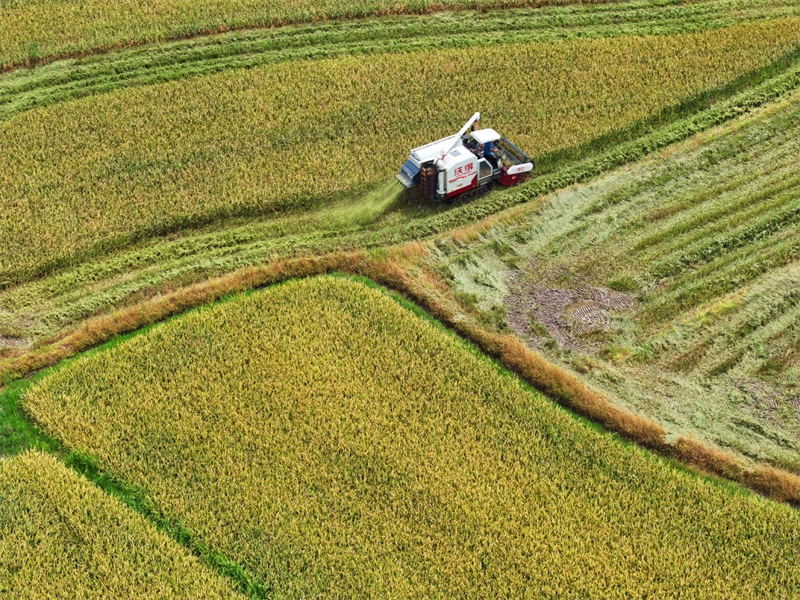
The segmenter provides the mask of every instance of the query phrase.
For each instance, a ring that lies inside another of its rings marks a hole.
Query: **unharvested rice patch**
[[[27,452],[10,459],[0,459],[0,594],[5,600],[43,598],[191,598],[205,599],[242,598],[227,583],[178,544],[119,501],[67,468],[53,457],[36,452]]]
[[[326,277],[292,282],[189,314],[51,374],[28,392],[24,405],[47,430],[72,448],[98,457],[101,466],[149,492],[157,506],[192,530],[196,536],[256,574],[277,596],[437,597],[526,596],[562,598],[580,589],[592,597],[690,596],[695,598],[776,597],[800,586],[800,519],[793,509],[711,484],[589,427],[495,368],[460,340],[405,309],[383,293],[357,282]]]

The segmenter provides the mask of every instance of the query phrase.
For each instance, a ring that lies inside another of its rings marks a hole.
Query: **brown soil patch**
[[[585,350],[590,344],[584,337],[591,334],[613,330],[614,312],[636,307],[636,299],[631,295],[596,286],[582,285],[572,288],[551,287],[543,282],[526,280],[521,271],[512,274],[509,280],[509,294],[505,300],[509,325],[515,333],[525,339],[532,339],[537,346],[546,341],[531,328],[532,320],[544,327],[559,347],[575,350]]]

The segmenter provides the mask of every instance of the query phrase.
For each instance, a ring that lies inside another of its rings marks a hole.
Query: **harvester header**
[[[470,197],[482,194],[491,189],[495,181],[505,186],[512,186],[527,180],[533,168],[533,161],[516,146],[493,129],[480,129],[480,113],[476,112],[458,133],[412,150],[396,177],[407,188],[420,187],[423,195],[434,201],[449,200],[456,197]]]

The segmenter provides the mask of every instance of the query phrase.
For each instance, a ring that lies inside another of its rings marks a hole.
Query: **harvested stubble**
[[[0,286],[138,239],[235,215],[246,216],[307,207],[338,197],[354,195],[391,176],[411,146],[448,134],[464,119],[465,107],[480,106],[491,123],[534,155],[585,144],[600,135],[615,131],[778,58],[800,44],[800,19],[782,19],[766,24],[746,25],[695,34],[570,41],[407,53],[282,64],[121,91],[20,114],[0,127]],[[488,82],[482,79],[488,65],[504,76]]]
[[[564,190],[511,215],[498,214],[491,223],[481,224],[483,236],[455,233],[442,246],[429,265],[438,272],[452,274],[456,292],[475,294],[475,304],[504,303],[515,332],[562,366],[581,371],[583,378],[612,398],[664,424],[671,434],[692,436],[744,457],[800,471],[800,425],[797,400],[800,369],[800,183],[797,164],[800,157],[800,95],[796,92],[783,101],[708,132],[623,171],[614,172],[583,187]],[[607,320],[599,330],[588,334],[572,324],[571,308],[546,302],[548,295],[566,294],[585,302],[595,302],[588,290],[612,287],[629,293],[627,307],[604,306]],[[491,271],[497,287],[484,286],[480,277]],[[501,262],[495,249],[501,244],[510,260]],[[542,332],[531,327],[531,319],[549,324]],[[567,351],[554,345],[555,335],[562,345],[571,344]],[[721,464],[717,472],[731,471]]]
[[[187,315],[51,374],[29,392],[25,404],[38,421],[72,448],[98,456],[101,466],[148,490],[156,504],[216,549],[258,574],[276,595],[470,596],[486,595],[560,597],[579,589],[594,597],[669,596],[680,592],[696,597],[780,597],[800,590],[800,521],[792,509],[706,482],[594,430],[506,376],[455,338],[398,305],[384,294],[351,281],[323,278],[292,282]]]
[[[241,598],[223,580],[184,549],[116,499],[112,498],[50,456],[36,452],[28,452],[10,459],[0,460],[0,594],[4,599],[57,598]]]
[[[735,119],[737,115],[751,115],[765,105],[784,99],[800,86],[800,52],[792,57],[746,77],[754,86],[739,94],[722,87],[708,98],[714,105],[701,111],[697,105],[683,118],[667,118],[667,124],[635,138],[615,144],[607,150],[589,153],[588,158],[556,167],[524,186],[497,192],[442,211],[434,210],[412,219],[412,201],[404,202],[398,210],[382,216],[376,225],[361,229],[338,230],[343,210],[349,214],[357,203],[349,201],[324,205],[303,213],[253,219],[246,223],[223,224],[156,240],[19,285],[0,290],[0,335],[49,345],[85,319],[123,305],[130,306],[142,300],[226,274],[234,275],[248,265],[274,266],[275,261],[291,257],[337,253],[340,249],[388,247],[410,239],[420,240],[470,224],[505,209],[522,204],[578,182],[587,182],[606,171],[635,161],[693,135]],[[33,357],[25,358],[22,372],[27,373],[32,365],[50,365],[57,356],[72,355],[77,347],[70,343],[67,348],[60,347],[45,358],[38,349]],[[0,352],[0,380],[6,367],[19,373],[19,367],[5,364],[2,358],[21,354],[13,349]]]

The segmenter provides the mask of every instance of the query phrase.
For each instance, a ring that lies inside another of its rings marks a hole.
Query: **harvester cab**
[[[407,188],[420,187],[424,197],[434,201],[449,200],[456,197],[470,197],[479,195],[491,189],[495,181],[505,186],[512,186],[529,179],[533,166],[533,161],[515,145],[492,129],[480,129],[480,113],[475,113],[458,133],[412,150],[396,177]]]

